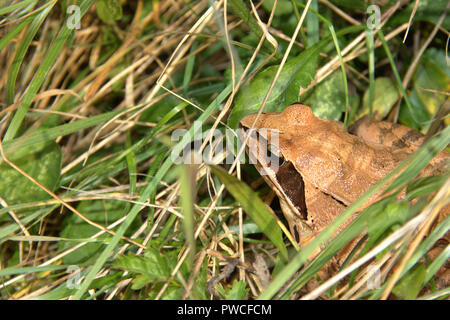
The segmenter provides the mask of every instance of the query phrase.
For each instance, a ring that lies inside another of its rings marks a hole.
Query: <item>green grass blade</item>
[[[28,25],[33,18],[34,17],[30,16],[25,19],[11,30],[9,33],[0,40],[0,50],[1,50],[18,34]]]
[[[182,165],[178,167],[179,171],[180,189],[180,199],[183,216],[183,225],[186,244],[189,249],[190,247],[188,261],[189,259],[188,267],[191,267],[194,261],[194,257],[196,249],[194,234],[194,221],[195,223],[194,214],[194,208],[196,189],[196,179],[197,171],[195,165]]]
[[[336,33],[332,24],[331,26],[330,24],[329,29],[332,36],[335,47],[338,55],[343,76],[343,80],[345,92],[345,112],[344,127],[345,129],[348,125],[349,104],[348,89],[347,79],[345,67],[340,49]]]
[[[61,49],[74,31],[66,24],[64,24],[54,42],[48,51],[39,68],[33,78],[14,116],[11,121],[3,140],[5,142],[13,139],[16,135],[35,96],[39,90],[51,68],[57,59]],[[79,2],[80,14],[80,18],[84,16],[84,15],[94,2],[94,0],[85,0]]]
[[[263,36],[263,32],[257,21],[251,13],[250,11],[242,0],[229,0],[228,4],[232,8],[233,12],[239,16],[248,26],[252,32],[256,35],[257,38],[261,38]],[[265,41],[264,44],[267,49],[273,51],[274,49],[272,45],[267,41]],[[274,58],[275,59],[281,59],[281,54],[278,52],[276,52]]]
[[[319,42],[319,20],[316,14],[308,14],[306,17],[307,38],[308,42],[308,46],[311,46],[318,42]],[[318,1],[316,0],[312,0],[310,7],[311,11],[319,12],[318,11]]]
[[[21,218],[21,222],[25,225],[42,219],[53,211],[53,210],[59,206],[56,205],[49,208],[44,208],[33,213],[29,214],[25,217]],[[7,240],[8,235],[21,229],[18,224],[14,223],[1,227],[0,230],[0,244]],[[6,213],[11,208],[16,206],[9,207],[0,209],[0,215]]]
[[[15,10],[26,6],[34,2],[37,2],[37,0],[26,0],[1,8],[0,9],[0,16],[3,15],[4,15]]]
[[[61,237],[45,236],[35,236],[31,235],[33,236],[12,236],[7,238],[7,240],[14,241],[26,241],[47,242],[56,242],[63,241],[82,242],[105,242],[105,240],[98,239],[84,238],[65,238]]]
[[[53,140],[61,136],[64,136],[99,124],[109,120],[124,110],[117,110],[83,119],[62,125],[52,128],[43,130],[39,130],[24,136],[3,143],[3,147],[7,153],[15,151],[20,148],[24,148],[28,146]]]
[[[430,281],[431,279],[441,267],[443,264],[447,262],[450,257],[450,246],[447,246],[436,259],[432,262],[428,268],[427,268],[425,277],[423,285]]]
[[[226,171],[220,168],[212,166],[211,169],[214,174],[223,182],[227,189],[240,204],[246,212],[256,224],[259,228],[272,242],[280,251],[282,258],[287,262],[288,256],[286,247],[284,243],[281,230],[272,214],[268,209],[265,204],[246,183],[241,181],[227,173]]]
[[[402,276],[421,259],[435,244],[439,239],[441,239],[450,228],[450,216],[446,216],[448,217],[438,225],[426,238],[419,246],[414,253],[405,266],[404,271],[403,269]],[[426,281],[429,281],[431,277],[434,273],[430,273],[427,271]],[[438,263],[440,262],[435,262]]]
[[[131,196],[134,195],[135,191],[136,191],[137,175],[136,161],[135,154],[134,152],[130,152],[126,155],[127,167],[128,165],[129,181],[129,193]],[[127,133],[126,143],[126,147],[129,148],[131,147],[131,134],[129,130]]]
[[[55,1],[49,5],[45,7],[42,11],[35,16],[28,29],[24,37],[21,41],[18,48],[9,72],[6,88],[7,104],[14,104],[14,89],[16,82],[17,76],[21,67],[26,53],[32,41],[36,34],[39,30],[44,20],[53,7],[56,3]]]
[[[312,8],[312,4],[309,8],[309,11],[314,14],[317,18],[329,26],[332,25],[331,21],[325,18],[325,17],[318,13],[318,12],[316,9]],[[303,3],[299,2],[299,0],[292,0],[296,2],[295,3],[303,8],[304,8],[307,6]],[[344,30],[347,28],[342,28],[340,32]],[[352,28],[351,26],[350,28]]]
[[[152,179],[155,173],[160,166],[165,157],[165,153],[161,153],[157,155],[149,169],[145,181],[148,182]],[[154,216],[155,208],[150,206],[149,211],[148,219],[149,221],[149,226],[153,224],[154,220]],[[150,195],[149,197],[149,201],[150,203],[154,203],[156,198],[156,189],[154,189]]]
[[[374,37],[373,30],[367,27],[366,32],[366,39],[368,54],[368,59],[369,81],[369,112],[370,118],[372,118],[373,108],[374,95],[375,71],[375,62],[374,41]]]
[[[437,300],[441,300],[448,299],[450,295],[450,287],[448,287],[441,290],[439,290],[421,297],[418,297],[417,300],[428,300],[432,299]]]
[[[378,30],[378,35],[385,51],[391,66],[391,68],[393,72],[399,88],[402,93],[402,95],[410,112],[411,116],[416,123],[419,124],[421,123],[417,118],[414,111],[408,95],[407,94],[404,87],[403,86],[402,81],[399,74],[394,61],[392,55],[385,39],[383,33],[380,28],[380,30]]]
[[[52,266],[31,267],[26,267],[14,268],[16,267],[7,268],[0,270],[0,277],[4,276],[8,276],[20,274],[26,274],[39,272],[52,271],[58,270],[67,269],[67,266],[63,265],[54,266],[56,265]]]
[[[198,42],[196,41],[195,41],[191,48],[190,52],[191,56],[188,59],[186,64],[185,69],[183,80],[183,88],[186,93],[189,87],[189,84],[192,79],[195,62],[196,55],[191,54],[195,52],[198,46]]]

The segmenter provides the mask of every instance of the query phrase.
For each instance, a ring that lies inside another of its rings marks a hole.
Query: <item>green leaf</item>
[[[293,9],[291,0],[278,0],[274,15],[277,16],[285,15],[287,14],[291,14]],[[275,0],[265,0],[262,5],[265,10],[269,13],[271,12],[274,4]]]
[[[419,97],[416,89],[412,89],[411,92],[410,101],[413,107],[412,112],[415,114],[411,114],[411,110],[407,107],[406,103],[402,103],[400,109],[399,118],[399,122],[407,126],[415,129],[424,132],[423,128],[423,124],[430,123],[428,122],[431,118],[431,117],[426,107],[424,106]]]
[[[304,100],[301,100],[303,103],[310,106],[315,116],[320,118],[327,119],[339,120],[342,114],[345,110],[345,88],[344,88],[342,72],[338,71],[334,71],[330,76],[315,87],[313,92]],[[353,97],[353,103],[358,102]]]
[[[316,14],[311,14],[311,13],[306,16],[307,41],[308,45],[309,46],[313,45],[319,42],[320,37],[319,32],[320,32],[319,27],[319,19]],[[316,0],[312,0],[312,1],[310,6],[311,12],[318,12],[318,1]]]
[[[169,285],[165,290],[163,294],[160,298],[162,300],[180,300],[185,289],[182,287],[173,285]],[[156,287],[154,288],[156,289],[149,292],[148,299],[153,300],[155,300],[156,297],[159,292],[162,288],[162,283],[160,286]]]
[[[108,225],[123,217],[125,213],[124,210],[126,206],[124,202],[110,200],[106,201],[100,200],[93,200],[91,201],[83,201],[77,206],[77,210],[90,220],[103,225]],[[100,230],[96,227],[89,224],[76,215],[72,214],[63,221],[65,227],[60,233],[61,237],[72,239],[87,238],[91,237]],[[93,243],[89,243],[63,257],[63,263],[69,265],[73,264],[90,263],[96,259],[104,247],[104,243],[98,242]],[[64,250],[72,247],[80,241],[59,241],[59,249]],[[101,238],[105,242],[108,236]]]
[[[409,215],[409,206],[408,202],[394,202],[389,202],[385,208],[379,208],[379,210],[374,210],[370,215],[367,222],[368,228],[369,241],[372,243],[378,240],[381,235],[389,228],[395,225],[402,224],[406,221]]]
[[[245,299],[247,294],[249,290],[250,289],[246,288],[246,283],[243,281],[234,281],[231,289],[227,290],[224,295],[226,300],[241,300]]]
[[[135,276],[132,281],[132,286],[130,287],[134,290],[138,290],[144,287],[147,283],[151,282],[152,279],[146,274],[140,274],[136,276]]]
[[[422,287],[423,282],[425,278],[426,272],[425,268],[423,264],[418,264],[399,281],[393,289],[393,293],[397,296],[402,299],[409,300],[415,299],[419,293]]]
[[[296,102],[300,100],[299,91],[300,88],[306,88],[311,82],[314,78],[316,70],[318,58],[318,53],[317,55],[313,54],[310,58],[296,74],[287,88],[285,96],[286,98],[286,102],[289,104]]]
[[[298,93],[300,88],[306,88],[314,78],[318,56],[322,48],[330,43],[331,36],[322,40],[313,46],[308,48],[297,56],[289,60],[284,66],[276,82],[264,108],[263,112],[281,112],[285,107],[298,101],[299,99]],[[236,97],[233,109],[228,119],[228,123],[231,128],[237,128],[240,120],[245,116],[249,114],[256,113],[259,109],[278,70],[279,66],[275,65],[267,68],[255,76],[249,84],[241,89]],[[336,33],[340,36],[362,30],[362,26],[353,26],[345,28]]]
[[[123,15],[120,0],[97,0],[96,7],[98,17],[104,22],[107,23],[113,22],[113,21],[121,19]]]
[[[0,9],[0,16],[21,8],[26,6],[34,2],[36,2],[36,0],[24,0],[14,4],[8,5],[10,6],[5,6],[4,0],[2,0],[0,3],[2,5]]]
[[[426,255],[431,248],[435,246],[436,242],[444,236],[448,232],[450,225],[450,216],[447,216],[439,225],[435,227],[433,231],[424,239],[419,246],[415,251],[413,255],[407,262],[404,269],[403,268],[402,276],[408,272],[422,257]],[[447,248],[441,252],[441,253],[431,264],[427,269],[427,272],[423,284],[426,284],[440,267],[444,263],[447,261],[450,249],[447,245]]]
[[[134,152],[132,151],[128,153],[127,152],[126,159],[128,169],[129,179],[129,193],[132,197],[136,191],[137,175],[136,160],[136,156]],[[127,132],[126,143],[126,148],[130,148],[132,143],[131,138],[131,132],[129,131]]]
[[[394,60],[390,49],[386,41],[383,33],[381,29],[378,29],[377,33],[381,42],[390,64],[397,83],[397,85],[402,94],[402,97],[406,104],[414,120],[414,121],[419,122],[418,121],[414,116],[416,115],[413,113],[413,109],[414,110],[408,95],[405,90],[403,86],[401,78],[398,70]]]
[[[424,284],[428,282],[439,270],[445,263],[448,263],[448,259],[450,258],[450,246],[447,246],[433,261],[427,269],[426,272],[425,281],[424,279]],[[445,276],[440,279],[439,278],[436,280],[441,280],[445,281]]]
[[[263,36],[263,32],[258,23],[256,19],[247,7],[245,3],[241,0],[229,0],[228,3],[234,13],[247,24],[252,33],[259,39]],[[264,46],[273,53],[274,47],[266,40]],[[280,55],[279,52],[275,52],[274,59],[280,59]]]
[[[366,30],[366,41],[368,53],[368,59],[367,59],[369,74],[369,86],[366,93],[367,97],[367,104],[369,111],[369,115],[372,116],[373,112],[374,93],[375,89],[374,90],[375,84],[375,63],[374,40],[374,34],[372,29],[368,28]]]
[[[35,179],[44,186],[52,191],[56,188],[60,176],[61,168],[61,151],[59,145],[54,142],[49,142],[32,145],[18,150],[18,152],[8,156],[12,162]],[[39,201],[49,199],[50,195],[44,190],[3,161],[0,161],[0,196],[10,205],[21,203]]]
[[[386,116],[399,98],[399,93],[394,82],[390,78],[384,77],[380,77],[375,79],[374,84],[374,90],[373,113],[375,120],[381,120],[386,117]],[[369,94],[369,88],[365,93],[363,99],[363,106],[358,115],[362,116],[369,114],[370,105]]]
[[[175,267],[178,261],[178,257],[179,251],[175,250],[170,251],[163,254],[155,248],[148,248],[143,256],[139,256],[132,254],[124,255],[120,255],[112,262],[112,266],[129,272],[133,273],[132,289],[136,290],[140,289],[146,285],[151,284],[153,293],[157,293],[161,287],[170,277],[172,271]],[[184,276],[188,276],[187,271],[184,264],[180,271]],[[177,288],[183,287],[176,280],[171,284],[178,284]]]
[[[319,51],[325,43],[321,42],[305,50],[299,55],[286,63],[283,68],[264,108],[264,112],[280,112],[287,106],[298,101],[298,92],[301,87],[305,89],[314,78]],[[237,128],[239,121],[246,115],[257,112],[263,101],[278,69],[280,65],[275,65],[267,68],[263,71],[256,75],[254,79],[246,86],[241,89],[236,98],[234,107],[229,117],[228,124],[233,128]]]
[[[444,236],[448,232],[450,224],[450,216],[446,216],[448,217],[438,225],[434,229],[420,244],[414,253],[406,263],[402,271],[401,277],[409,272],[416,264],[431,248],[435,246],[436,242]],[[449,258],[444,259],[446,254],[448,255],[449,251],[445,249],[433,262],[428,268],[424,281],[422,282],[422,286],[425,285],[439,268],[441,264],[445,262]],[[378,299],[383,292],[386,286],[383,286],[378,289],[375,292],[371,297],[371,299]],[[421,299],[425,299],[422,296]]]
[[[18,24],[7,34],[2,36],[0,40],[0,50],[1,50],[16,36],[27,26],[28,26],[30,22],[33,18],[33,16],[29,16]]]
[[[286,261],[288,257],[287,250],[283,241],[281,230],[276,221],[272,213],[254,191],[243,182],[230,175],[224,170],[218,167],[211,166],[212,171],[220,180],[225,185],[227,189],[237,201],[239,201],[241,205],[246,212],[262,231],[280,251],[282,256]]]
[[[35,297],[31,297],[30,300],[57,300],[65,298],[73,294],[74,290],[75,289],[71,289],[67,286],[67,282],[65,282],[60,285],[52,290],[41,295]],[[117,272],[112,274],[111,274],[95,279],[92,284],[91,289],[101,289],[103,287],[111,287],[115,284],[122,280],[123,280],[121,272]],[[102,292],[99,290],[95,293]],[[83,271],[80,273],[83,274]]]
[[[126,255],[119,255],[112,265],[113,267],[118,268],[134,273],[146,275],[149,281],[151,280],[156,281],[163,281],[167,280],[170,275],[170,271],[168,267],[168,263],[167,258],[162,256],[158,251],[154,249],[149,249],[144,257],[132,254]]]
[[[407,193],[407,199],[410,200],[428,195],[440,189],[447,179],[448,177],[448,171],[447,174],[435,176],[425,177],[419,179],[413,182],[407,186],[406,195]]]
[[[418,66],[414,74],[413,81],[414,87],[421,102],[427,109],[430,115],[434,114],[438,107],[443,103],[446,98],[445,94],[437,94],[437,93],[424,90],[425,89],[429,89],[444,92],[450,92],[450,66],[447,66],[445,59],[445,52],[442,50],[439,51],[433,48],[426,51],[422,57]]]
[[[355,10],[353,9],[365,10],[367,7],[367,1],[365,0],[332,0],[331,2],[337,6],[339,7]]]
[[[349,101],[348,86],[346,73],[345,66],[341,52],[337,36],[333,25],[329,25],[329,29],[333,39],[334,45],[336,49],[339,59],[342,72],[342,81],[344,88],[344,98],[345,96],[344,105],[344,110],[343,110],[345,113],[344,124],[345,129],[348,125],[349,111],[348,113]]]
[[[445,9],[448,2],[447,0],[420,0],[415,13],[412,21],[425,21],[430,22],[436,24],[443,13]],[[410,21],[409,20],[416,1],[412,1],[407,8],[406,8],[401,12],[393,17],[388,23],[390,26],[397,25]],[[446,29],[450,28],[450,20],[447,15],[442,24],[442,28]]]

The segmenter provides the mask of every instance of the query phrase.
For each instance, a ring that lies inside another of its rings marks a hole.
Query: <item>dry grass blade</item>
[[[420,0],[415,0],[415,3],[408,22],[408,27],[405,33],[403,40],[404,43],[406,39],[410,28],[412,23],[412,21],[416,12],[418,5],[419,7]]]

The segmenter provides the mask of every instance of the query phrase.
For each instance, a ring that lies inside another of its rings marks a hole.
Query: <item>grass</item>
[[[0,64],[4,71],[0,76],[0,298],[11,299],[445,299],[450,292],[441,275],[450,254],[446,240],[450,219],[438,214],[449,202],[448,171],[432,178],[417,178],[419,173],[450,141],[448,123],[448,93],[450,86],[447,45],[449,24],[447,1],[387,1],[380,9],[380,29],[368,28],[367,1],[355,1],[350,9],[344,1],[310,1],[288,0],[253,2],[234,0],[87,1],[19,0],[0,2]],[[406,125],[428,135],[428,142],[349,207],[305,247],[299,249],[273,199],[273,195],[253,166],[233,160],[243,156],[243,148],[217,148],[222,142],[218,135],[226,133],[229,144],[240,119],[246,114],[271,111],[279,112],[296,100],[311,106],[317,116],[351,124],[363,114]],[[367,235],[349,260],[325,280],[319,277],[338,251],[359,234]],[[363,211],[343,232],[333,238],[334,231],[370,197],[387,183],[392,194]],[[191,146],[212,158],[189,165],[181,164],[176,158]],[[400,201],[394,197],[406,188],[406,198]],[[79,30],[74,28],[77,16],[81,17]],[[320,253],[313,260],[309,257],[320,248]],[[74,3],[80,11],[67,10]]]

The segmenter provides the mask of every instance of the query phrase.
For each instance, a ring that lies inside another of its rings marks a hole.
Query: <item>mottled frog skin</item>
[[[331,223],[340,213],[398,165],[404,159],[419,148],[424,141],[424,135],[407,127],[386,122],[380,122],[363,119],[354,124],[350,129],[353,134],[343,130],[343,124],[337,121],[316,118],[308,106],[300,104],[293,104],[280,113],[263,113],[256,119],[256,114],[245,116],[240,123],[241,127],[248,130],[253,126],[256,130],[263,128],[279,131],[278,145],[270,145],[272,151],[284,160],[278,171],[263,175],[264,179],[273,189],[280,199],[281,207],[290,227],[291,232],[297,242],[301,243],[309,239]],[[449,152],[443,151],[434,158],[421,174],[423,176],[438,174],[445,169],[449,158]],[[258,153],[256,167],[259,171],[266,170],[268,160]],[[379,199],[383,190],[380,190],[362,206],[361,210]],[[338,233],[360,213],[358,212],[338,229]],[[261,132],[261,136],[271,144],[270,133]],[[252,144],[257,142],[250,139],[248,143]]]

